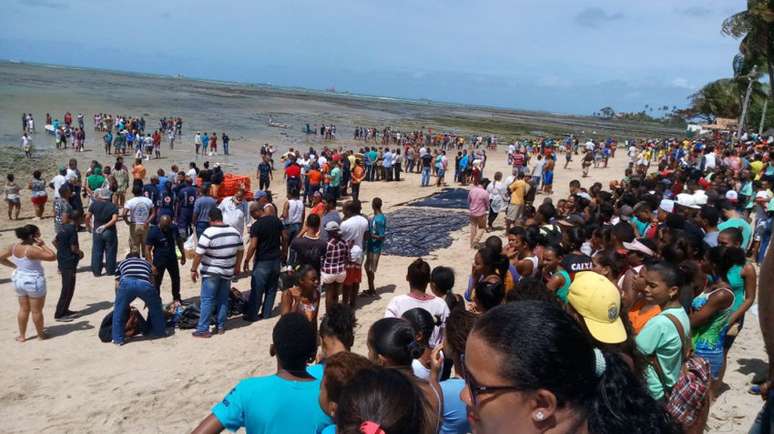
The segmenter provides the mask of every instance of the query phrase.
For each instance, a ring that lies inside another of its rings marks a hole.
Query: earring
[[[535,415],[535,419],[538,421],[540,421],[544,420],[545,417],[543,412],[542,411],[538,411]]]

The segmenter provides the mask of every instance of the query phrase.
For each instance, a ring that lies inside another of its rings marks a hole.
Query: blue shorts
[[[553,181],[553,173],[552,171],[548,171],[544,173],[544,179],[543,181],[544,185],[552,185]]]
[[[696,355],[704,359],[709,363],[710,367],[710,371],[713,379],[717,379],[718,377],[724,361],[723,350],[717,351],[703,351],[699,347],[695,351]]]

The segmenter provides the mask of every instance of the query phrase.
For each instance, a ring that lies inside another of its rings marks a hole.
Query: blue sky
[[[0,58],[135,71],[323,89],[329,87],[361,93],[581,114],[589,114],[608,104],[619,111],[641,110],[645,104],[685,106],[689,95],[706,82],[731,75],[731,61],[739,42],[720,34],[721,19],[745,7],[745,0],[632,1],[526,0],[421,0],[330,0],[326,2],[307,0],[262,1],[246,0],[136,0],[126,3],[92,0],[5,0],[0,21]]]

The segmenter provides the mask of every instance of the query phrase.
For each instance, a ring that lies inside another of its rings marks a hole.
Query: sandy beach
[[[15,341],[17,304],[6,267],[0,271],[0,284],[5,302],[0,307],[0,370],[4,373],[0,379],[0,432],[12,433],[127,432],[150,433],[189,432],[242,377],[273,373],[275,365],[269,354],[271,331],[277,317],[250,324],[237,317],[227,322],[225,335],[197,341],[186,329],[161,340],[133,340],[123,347],[101,343],[97,336],[100,321],[112,308],[115,281],[110,277],[94,278],[88,270],[79,272],[72,307],[83,314],[68,324],[53,322],[53,313],[60,286],[55,261],[45,265],[49,296],[44,311],[50,340],[41,341],[33,339],[21,345]],[[161,115],[180,115],[186,119],[185,134],[172,152],[162,144],[164,158],[147,163],[148,172],[192,161],[191,129],[199,127],[219,133],[233,123],[232,157],[214,156],[208,160],[223,163],[225,170],[251,176],[254,183],[258,146],[273,142],[281,151],[292,146],[317,146],[321,143],[301,135],[299,120],[342,124],[342,136],[333,146],[351,147],[351,127],[362,122],[381,127],[392,122],[408,125],[414,122],[434,128],[452,128],[447,124],[432,124],[417,114],[422,110],[410,107],[402,111],[377,103],[362,102],[357,108],[340,101],[293,96],[270,96],[263,103],[267,108],[243,107],[243,114],[260,118],[269,112],[287,114],[276,120],[292,119],[292,133],[265,127],[241,130],[239,124],[249,118],[221,116],[231,108],[219,102],[209,107],[205,96],[201,106],[187,105],[173,112],[174,102],[143,105],[142,100],[116,100],[94,96],[87,98],[85,88],[51,95],[51,106],[46,98],[25,99],[25,91],[10,90],[6,84],[0,96],[5,101],[13,101],[14,112],[33,111],[41,126],[46,111],[85,111],[89,127],[94,111],[144,114],[152,127]],[[762,403],[759,397],[746,393],[753,379],[765,375],[767,362],[755,312],[751,311],[730,356],[725,389],[713,407],[708,426],[711,433],[746,433]],[[379,297],[359,299],[357,313],[358,323],[354,351],[366,354],[365,337],[370,324],[383,316],[387,303],[394,294],[406,293],[405,270],[414,257],[382,256],[376,280]],[[371,214],[370,201],[375,195],[383,199],[385,213],[399,209],[399,204],[437,192],[435,187],[420,188],[419,174],[406,174],[400,183],[364,183],[360,192],[366,216]],[[454,231],[452,246],[433,252],[425,258],[431,266],[446,265],[455,268],[457,283],[455,292],[462,292],[474,253],[468,246],[468,229]],[[22,201],[22,222],[8,222],[4,206],[0,218],[0,243],[4,246],[14,241],[12,229],[20,224],[37,223],[47,243],[53,239],[52,207],[49,201],[43,221],[31,222],[32,210],[27,193]],[[86,153],[61,152],[39,149],[38,153],[61,163],[73,156],[84,169],[91,159],[112,163],[114,158],[103,154],[92,131]],[[580,158],[575,158],[568,169],[556,169],[553,199],[567,197],[569,180],[581,179]],[[582,179],[583,186],[622,178],[626,162],[622,154],[605,169],[592,169],[590,177]],[[489,155],[484,175],[491,177],[496,170],[509,173],[503,146]],[[9,144],[14,133],[9,105],[2,103],[0,134]],[[189,273],[182,272],[182,296],[187,302],[197,299],[200,286],[191,282]],[[119,222],[119,259],[127,252],[128,226]],[[446,111],[464,120],[478,117],[477,111],[459,108]],[[278,205],[285,202],[284,184],[278,180],[272,187]],[[88,259],[91,252],[91,235],[81,232],[79,241]],[[161,288],[164,303],[171,301],[170,284],[167,278]],[[243,291],[249,290],[249,279],[242,279],[234,286]],[[504,235],[502,215],[495,223],[497,235]],[[33,137],[38,144],[51,139],[40,132]],[[16,173],[21,185],[29,181],[29,173]],[[44,86],[33,94],[45,94],[49,89]],[[87,259],[79,264],[87,269]],[[50,175],[53,166],[44,167]]]

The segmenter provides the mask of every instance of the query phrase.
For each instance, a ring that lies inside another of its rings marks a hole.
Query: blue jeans
[[[228,142],[224,142],[223,145],[224,153],[225,155],[229,155],[229,144]]]
[[[104,254],[105,260],[105,268],[108,275],[115,275],[116,268],[117,246],[117,236],[115,228],[104,230],[101,234],[94,232],[93,237],[91,264],[92,273],[96,276],[102,276],[102,260]]]
[[[768,397],[749,431],[749,434],[774,434],[774,414],[770,406],[774,397],[774,390],[773,392],[769,392]]]
[[[210,319],[212,315],[214,306],[216,315],[216,326],[218,330],[223,330],[227,319],[228,307],[228,303],[231,281],[230,279],[217,276],[208,275],[202,277],[202,282],[200,300],[200,316],[197,328],[197,332],[205,332],[209,331]]]
[[[421,177],[421,186],[427,186],[429,185],[430,173],[430,168],[428,167],[424,167],[422,168]]]
[[[245,318],[249,321],[255,321],[259,319],[259,306],[261,309],[263,319],[269,319],[273,307],[276,294],[281,264],[280,259],[275,260],[257,261],[255,263],[251,281],[251,290],[246,307]]]
[[[161,299],[154,286],[151,282],[142,279],[122,278],[117,289],[112,322],[112,342],[120,344],[124,342],[124,330],[127,319],[126,316],[132,301],[139,298],[145,302],[148,308],[148,321],[150,325],[149,333],[153,336],[163,336],[165,333],[165,326],[163,313]]]

